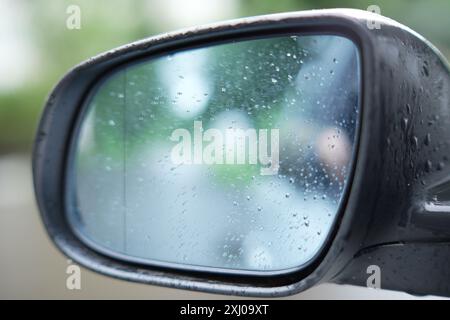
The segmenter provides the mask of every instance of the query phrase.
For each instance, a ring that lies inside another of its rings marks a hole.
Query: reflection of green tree
[[[100,90],[90,98],[84,121],[81,125],[81,145],[87,146],[79,154],[81,157],[81,164],[85,165],[90,163],[95,165],[98,160],[105,162],[105,158],[109,158],[117,164],[122,160],[124,147],[123,131],[124,129],[124,85],[125,73],[120,71],[103,83]]]
[[[126,131],[126,148],[129,155],[152,143],[167,141],[173,130],[177,128],[192,128],[193,120],[202,120],[205,128],[212,126],[212,121],[223,111],[238,110],[245,114],[250,122],[249,127],[271,129],[277,121],[283,104],[283,99],[288,90],[293,90],[295,78],[301,66],[303,56],[295,38],[289,37],[280,37],[270,39],[246,41],[221,45],[199,50],[207,50],[208,55],[206,79],[212,86],[211,90],[204,93],[209,96],[206,111],[193,119],[179,118],[170,110],[174,107],[171,98],[169,84],[163,82],[157,71],[167,62],[165,57],[131,66],[116,73],[106,80],[90,103],[90,107],[95,109],[95,132],[96,152],[118,159],[123,155],[123,130]],[[213,166],[219,179],[227,181],[237,179],[247,183],[258,171],[258,167],[247,165],[232,166],[224,164]]]
[[[207,118],[213,118],[218,112],[228,109],[236,109],[250,115],[253,121],[252,126],[258,128],[271,128],[281,106],[280,101],[285,93],[287,88],[291,86],[300,68],[300,51],[295,40],[289,37],[278,38],[250,41],[217,47],[212,50],[215,58],[211,70],[215,86],[214,90],[215,94],[212,98],[208,110]]]

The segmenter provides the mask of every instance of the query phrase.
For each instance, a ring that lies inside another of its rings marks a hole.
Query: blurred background
[[[448,16],[450,5],[449,0],[345,1],[323,0],[167,0],[163,1],[149,0],[120,1],[116,0],[77,1],[27,0],[0,0],[0,298],[76,298],[187,298],[220,298],[224,297],[129,283],[104,277],[82,269],[82,290],[66,290],[66,269],[69,263],[53,246],[48,239],[39,218],[32,187],[30,155],[34,133],[47,95],[55,84],[69,68],[92,56],[120,45],[157,34],[188,26],[241,17],[280,12],[325,8],[339,8],[350,7],[364,10],[373,5],[378,5],[383,15],[393,18],[419,32],[433,43],[449,58],[450,53],[450,20]],[[358,299],[377,298],[407,299],[412,297],[402,293],[326,284],[290,298],[299,299],[321,298],[325,299],[348,298]],[[65,22],[69,16],[66,9],[72,5],[78,6],[82,12],[80,29],[68,29]]]

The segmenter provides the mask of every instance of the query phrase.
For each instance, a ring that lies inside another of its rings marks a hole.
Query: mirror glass
[[[189,268],[210,268],[225,272],[285,272],[303,267],[317,256],[324,245],[336,219],[350,173],[355,145],[360,97],[360,75],[359,52],[355,44],[347,38],[333,35],[277,36],[269,38],[238,41],[187,50],[127,64],[104,78],[87,100],[72,143],[72,155],[68,168],[68,216],[71,226],[84,242],[105,254],[140,263]]]

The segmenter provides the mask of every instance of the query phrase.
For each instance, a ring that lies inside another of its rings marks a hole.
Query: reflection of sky
[[[297,87],[301,92],[307,93],[308,100],[303,101],[304,107],[309,109],[320,110],[337,113],[344,111],[347,107],[348,100],[344,100],[343,105],[339,104],[341,101],[335,98],[343,95],[342,89],[346,89],[351,93],[354,89],[352,83],[343,86],[341,82],[350,80],[354,81],[354,78],[349,79],[349,75],[357,75],[354,71],[356,50],[353,43],[346,39],[338,37],[316,37],[313,42],[308,38],[298,37],[299,46],[303,47],[307,46],[311,59],[305,59],[304,63],[296,79]]]
[[[210,93],[210,85],[208,76],[206,72],[208,61],[207,50],[198,50],[196,51],[182,52],[169,57],[158,64],[158,74],[163,84],[168,90],[169,93],[168,100],[172,102],[171,109],[175,116],[182,118],[193,118],[203,112],[208,103]]]
[[[338,43],[318,43],[317,47],[310,49],[318,51],[317,60],[305,60],[304,67],[296,78],[297,101],[292,103],[292,87],[269,81],[264,84],[287,99],[281,106],[276,126],[281,132],[280,175],[261,176],[248,165],[173,165],[170,155],[173,144],[167,139],[146,139],[128,152],[126,162],[105,170],[94,166],[103,166],[103,161],[96,162],[93,167],[79,168],[78,180],[84,220],[90,237],[108,247],[138,258],[217,267],[257,270],[279,270],[299,266],[309,261],[318,251],[328,233],[336,213],[339,196],[327,193],[326,181],[335,179],[332,172],[323,170],[316,146],[318,136],[336,124],[328,121],[342,112],[341,108],[348,113],[353,113],[353,105],[329,106],[325,119],[313,117],[317,108],[313,101],[320,99],[332,103],[333,87],[338,86],[353,90],[352,84],[334,80],[355,70],[336,67],[331,74],[328,69],[337,64],[335,58],[345,67],[344,55],[348,48],[328,53],[327,44],[336,47]],[[185,119],[186,129],[192,131],[193,120],[208,110],[212,87],[220,87],[208,67],[207,49],[188,52],[157,60],[158,79],[169,98],[167,107],[174,121]],[[229,128],[247,128],[255,126],[254,113],[245,111],[236,106],[218,111],[207,125],[223,131]],[[98,181],[109,186],[92,194],[86,191],[93,185],[99,185]],[[299,80],[305,72],[312,73],[312,69],[317,73],[304,84]],[[159,137],[169,137],[173,126],[168,122],[165,133],[158,133]],[[146,134],[146,130],[135,127],[133,136]],[[114,236],[122,228],[122,245]],[[319,77],[320,66],[329,77]],[[264,110],[263,114],[272,116],[276,111]],[[333,150],[330,143],[328,155],[333,158]],[[122,184],[124,180],[123,165],[126,171],[126,186]],[[274,78],[270,70],[263,77]],[[88,120],[85,127],[95,123]],[[257,66],[259,62],[256,58],[253,63]],[[117,195],[124,194],[125,199]]]

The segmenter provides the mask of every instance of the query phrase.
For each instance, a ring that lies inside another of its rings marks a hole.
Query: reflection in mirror
[[[163,264],[258,272],[285,271],[304,266],[318,254],[326,241],[337,215],[351,169],[358,118],[360,89],[359,53],[353,42],[340,36],[319,35],[315,36],[285,36],[236,42],[189,50],[128,65],[110,75],[96,88],[87,102],[73,145],[73,158],[69,167],[69,221],[82,239],[104,253],[140,263]]]

